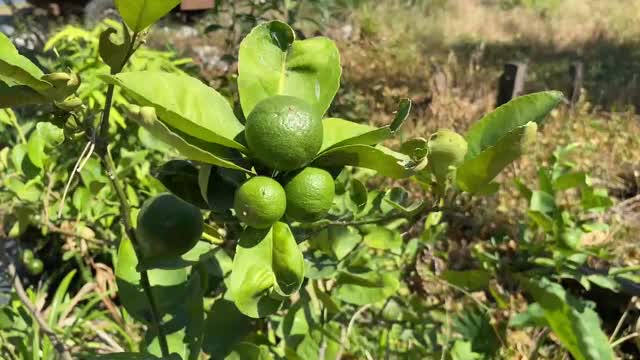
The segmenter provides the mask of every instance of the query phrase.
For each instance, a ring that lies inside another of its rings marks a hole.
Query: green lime
[[[22,263],[26,265],[27,264],[31,262],[34,258],[34,255],[31,249],[26,249],[22,252],[21,259]]]
[[[31,261],[26,264],[27,269],[31,275],[38,275],[42,273],[44,266],[43,267],[43,262],[39,259],[32,259]]]
[[[466,140],[460,135],[453,131],[444,129],[436,132],[429,138],[428,145],[428,165],[432,170],[438,179],[446,179],[450,166],[457,166],[463,161],[466,154],[468,146]]]
[[[323,128],[321,119],[313,114],[311,106],[301,99],[289,96],[274,96],[261,101],[254,108],[247,118],[245,132],[245,137],[249,148],[256,159],[265,166],[273,169],[286,171],[300,168],[311,161],[321,148],[323,139]]]
[[[137,218],[137,227],[136,231],[137,239],[144,256],[150,258],[179,256],[192,249],[201,237],[203,230],[203,223],[202,216],[198,208],[170,193],[163,193],[144,202]]]
[[[288,217],[293,220],[303,222],[311,222],[319,220],[325,217],[332,205],[335,192],[335,183],[330,173],[322,169],[310,167],[307,167],[296,174],[286,183],[285,188],[287,203],[287,208],[286,212]]]
[[[260,176],[256,176],[248,180],[239,187],[235,194],[234,205],[236,216],[243,222],[251,227],[259,229],[268,228],[280,219],[284,214],[286,206],[285,192],[281,185],[276,181],[268,177]]]

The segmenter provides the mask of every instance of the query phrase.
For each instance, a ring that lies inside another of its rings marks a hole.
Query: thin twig
[[[108,146],[108,131],[109,127],[110,113],[113,103],[113,97],[115,88],[112,83],[108,87],[103,111],[99,126],[97,135],[94,139],[95,145],[95,150],[103,165],[106,173],[115,191],[119,201],[120,207],[120,219],[125,231],[133,246],[137,258],[142,261],[142,254],[139,248],[135,230],[131,223],[130,206],[122,183],[116,176],[116,167],[109,151]],[[165,334],[162,326],[157,304],[153,296],[147,270],[140,270],[140,281],[151,310],[151,325],[156,332],[158,339],[163,359],[169,357],[169,349]],[[114,75],[120,72],[125,66],[130,58],[136,50],[135,43],[139,32],[134,32],[126,55],[123,60],[122,65],[117,68],[112,68],[111,74]]]
[[[14,263],[6,255],[4,260],[8,261],[8,270],[9,274],[13,279],[13,286],[19,299],[39,325],[40,332],[47,336],[53,345],[56,351],[63,360],[73,360],[70,353],[62,342],[58,338],[54,331],[48,326],[46,321],[43,319],[42,315],[31,302],[28,297],[17,273]]]
[[[127,235],[131,241],[138,259],[142,259],[141,253],[139,248],[135,230],[131,223],[130,208],[127,197],[121,182],[117,179],[115,167],[113,160],[108,150],[106,156],[102,159],[105,170],[119,199],[120,203],[121,221]],[[150,306],[151,310],[151,325],[155,328],[163,357],[168,357],[169,353],[168,346],[164,330],[161,324],[157,305],[152,292],[147,270],[140,270],[141,277],[140,281]]]
[[[614,348],[618,346],[628,340],[632,339],[636,337],[640,337],[640,333],[639,332],[635,332],[633,333],[628,335],[620,338],[612,343],[611,344],[611,348]]]

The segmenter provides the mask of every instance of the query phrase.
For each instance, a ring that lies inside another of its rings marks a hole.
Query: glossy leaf
[[[225,299],[219,299],[212,305],[211,309],[207,314],[204,334],[203,351],[211,356],[215,359],[223,359],[232,352],[234,347],[246,337],[252,331],[252,319],[241,313],[237,308],[233,302]]]
[[[178,257],[146,259],[146,260],[138,266],[144,269],[163,269],[167,270],[184,268],[190,266],[195,265],[208,259],[215,257],[217,246],[207,241],[198,241],[194,247],[184,254]]]
[[[390,130],[389,126],[378,128],[337,118],[325,118],[323,121],[323,144],[320,153],[333,148],[349,145],[368,145],[373,146],[393,136],[394,133]]]
[[[41,122],[36,125],[36,128],[30,136],[28,141],[27,152],[30,161],[39,168],[42,168],[49,155],[45,150],[45,148],[52,148],[58,146],[63,142],[64,138],[63,130],[48,122]]]
[[[468,270],[462,271],[446,270],[440,275],[443,279],[452,284],[472,291],[476,291],[488,288],[492,275],[488,272],[484,270]]]
[[[229,149],[223,148],[214,144],[204,144],[178,132],[171,130],[164,124],[158,120],[154,108],[150,107],[140,107],[131,105],[128,109],[128,116],[142,126],[154,136],[161,141],[173,147],[189,159],[228,168],[249,172],[250,171],[234,163],[241,160],[240,156]]]
[[[320,153],[328,149],[348,145],[376,145],[387,139],[392,137],[409,115],[411,104],[410,100],[406,99],[400,103],[400,107],[392,123],[389,125],[379,128],[371,126],[337,118],[327,118],[323,119],[323,143]]]
[[[351,227],[331,225],[321,231],[309,240],[310,245],[314,248],[322,251],[326,254],[334,257],[337,259],[341,259],[348,254],[362,241],[362,237],[358,231]]]
[[[180,0],[115,0],[116,8],[126,24],[135,32],[140,32],[167,14],[180,3]]]
[[[607,337],[601,329],[600,319],[595,311],[584,303],[566,292],[560,285],[543,278],[539,280],[528,279],[524,281],[525,287],[542,309],[547,323],[562,344],[572,355],[577,360],[601,360],[614,359],[615,355],[609,344]]]
[[[119,248],[117,264],[115,268],[115,272],[120,300],[127,311],[133,318],[146,324],[150,324],[151,317],[149,304],[140,284],[140,275],[137,270],[138,260],[129,238],[122,238]],[[163,317],[167,314],[172,314],[181,307],[188,292],[188,272],[186,268],[171,270],[162,270],[156,269],[148,271],[149,278],[154,296],[157,300],[159,311]]]
[[[324,37],[317,37],[296,42],[294,30],[286,24],[276,20],[256,26],[240,45],[238,71],[238,87],[243,113],[248,116],[256,104],[263,99],[276,95],[287,95],[299,97],[309,103],[318,117],[322,116],[327,110],[339,87],[341,71],[339,53],[333,41]]]
[[[123,26],[123,43],[118,43],[114,42],[113,38],[117,31],[116,29],[110,27],[106,29],[100,34],[99,43],[99,54],[103,62],[111,68],[113,73],[119,72],[122,68],[126,60],[131,42],[130,32]]]
[[[465,138],[468,144],[468,151],[465,159],[472,159],[480,155],[480,153],[491,147],[495,147],[508,134],[532,122],[539,125],[545,118],[563,99],[563,93],[556,91],[546,91],[518,97],[499,107],[476,122],[466,133]]]
[[[245,147],[235,140],[243,130],[243,126],[235,116],[229,103],[223,96],[197,79],[186,75],[157,71],[125,72],[114,76],[101,76],[106,82],[120,86],[138,105],[154,107],[158,117],[172,131],[182,133],[205,142],[245,151]]]
[[[361,305],[372,304],[384,300],[395,293],[399,286],[399,282],[396,274],[392,273],[372,271],[364,273],[353,273],[341,271],[336,279],[337,288],[335,293],[335,297],[345,302],[357,305]]]
[[[312,164],[313,166],[330,168],[334,167],[351,166],[366,168],[377,171],[381,175],[396,178],[405,178],[411,176],[410,161],[407,155],[401,154],[380,146],[375,147],[364,145],[347,145],[330,149],[318,155]]]
[[[483,192],[490,183],[504,168],[524,154],[534,141],[536,137],[537,127],[536,123],[531,122],[524,126],[517,128],[500,139],[490,147],[486,148],[476,156],[471,158],[468,157],[462,164],[458,166],[456,174],[456,184],[464,191],[472,193]]]
[[[156,172],[155,176],[169,191],[186,201],[202,209],[208,209],[208,205],[200,192],[198,183],[199,169],[189,161],[183,160],[170,160],[162,165]]]
[[[198,176],[198,187],[202,196],[210,209],[219,214],[229,214],[232,207],[233,209],[235,191],[246,179],[246,175],[243,173],[223,168],[219,168],[214,166],[203,164],[200,168]]]
[[[198,360],[204,335],[204,314],[202,281],[199,272],[194,270],[191,274],[187,287],[186,296],[174,313],[163,318],[163,325],[170,353],[179,355],[180,359],[189,360]],[[158,338],[153,328],[148,328],[144,341],[147,345],[147,351],[157,356],[161,356],[161,351]]]
[[[45,90],[51,86],[48,82],[41,79],[44,74],[39,68],[28,59],[20,54],[9,38],[0,32],[0,81],[7,83],[7,85],[25,85],[37,91]]]
[[[304,264],[302,254],[288,226],[283,223],[277,223],[270,229],[260,230],[246,227],[238,244],[228,285],[230,294],[239,310],[250,317],[263,317],[277,311],[282,301],[282,297],[290,295],[300,287],[304,276]]]
[[[272,261],[273,271],[276,279],[275,288],[278,293],[283,296],[288,296],[298,291],[304,278],[304,260],[303,255],[288,225],[284,223],[278,222],[272,228],[273,247],[272,252]]]
[[[202,291],[200,287],[201,281],[197,271],[193,271],[189,274],[189,269],[172,265],[171,270],[157,269],[148,270],[149,281],[169,343],[170,351],[179,354],[182,359],[197,359],[202,340],[203,314]],[[138,260],[129,238],[122,238],[118,252],[118,259],[115,271],[119,297],[124,307],[133,318],[147,325],[151,325],[151,313],[147,298],[143,291],[138,270]],[[155,335],[150,327],[145,339],[149,351],[155,355],[160,355],[159,346]]]

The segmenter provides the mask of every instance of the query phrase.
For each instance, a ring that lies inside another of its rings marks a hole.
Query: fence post
[[[580,99],[581,94],[581,90],[583,86],[584,74],[584,64],[580,61],[575,61],[570,65],[569,72],[570,77],[571,81],[569,93],[570,106],[572,110],[576,103],[577,104]]]
[[[524,85],[526,80],[527,64],[514,62],[505,64],[503,72],[499,79],[496,107],[503,105],[512,99],[522,94],[524,90]]]

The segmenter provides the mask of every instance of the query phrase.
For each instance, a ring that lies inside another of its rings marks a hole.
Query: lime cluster
[[[237,218],[249,226],[260,229],[269,227],[286,215],[289,220],[303,222],[312,222],[324,218],[331,207],[335,193],[335,183],[330,173],[322,169],[308,166],[320,150],[323,139],[323,129],[321,119],[313,113],[312,107],[299,98],[288,96],[274,96],[259,102],[248,116],[245,129],[245,137],[253,158],[268,169],[286,174],[275,179],[264,176],[254,176],[241,185],[235,193],[234,206]]]
[[[330,173],[325,170],[308,166],[320,150],[323,139],[323,129],[321,120],[303,100],[289,96],[275,96],[259,102],[247,118],[245,136],[252,157],[271,174],[279,174],[275,178],[264,176],[254,176],[243,182],[235,192],[233,206],[237,218],[250,227],[258,229],[268,228],[285,216],[289,221],[312,222],[324,218],[332,206],[335,190],[335,183]],[[198,208],[170,193],[164,193],[146,201],[138,214],[136,232],[137,244],[145,260],[179,256],[193,248],[202,235],[204,226],[202,216]]]

